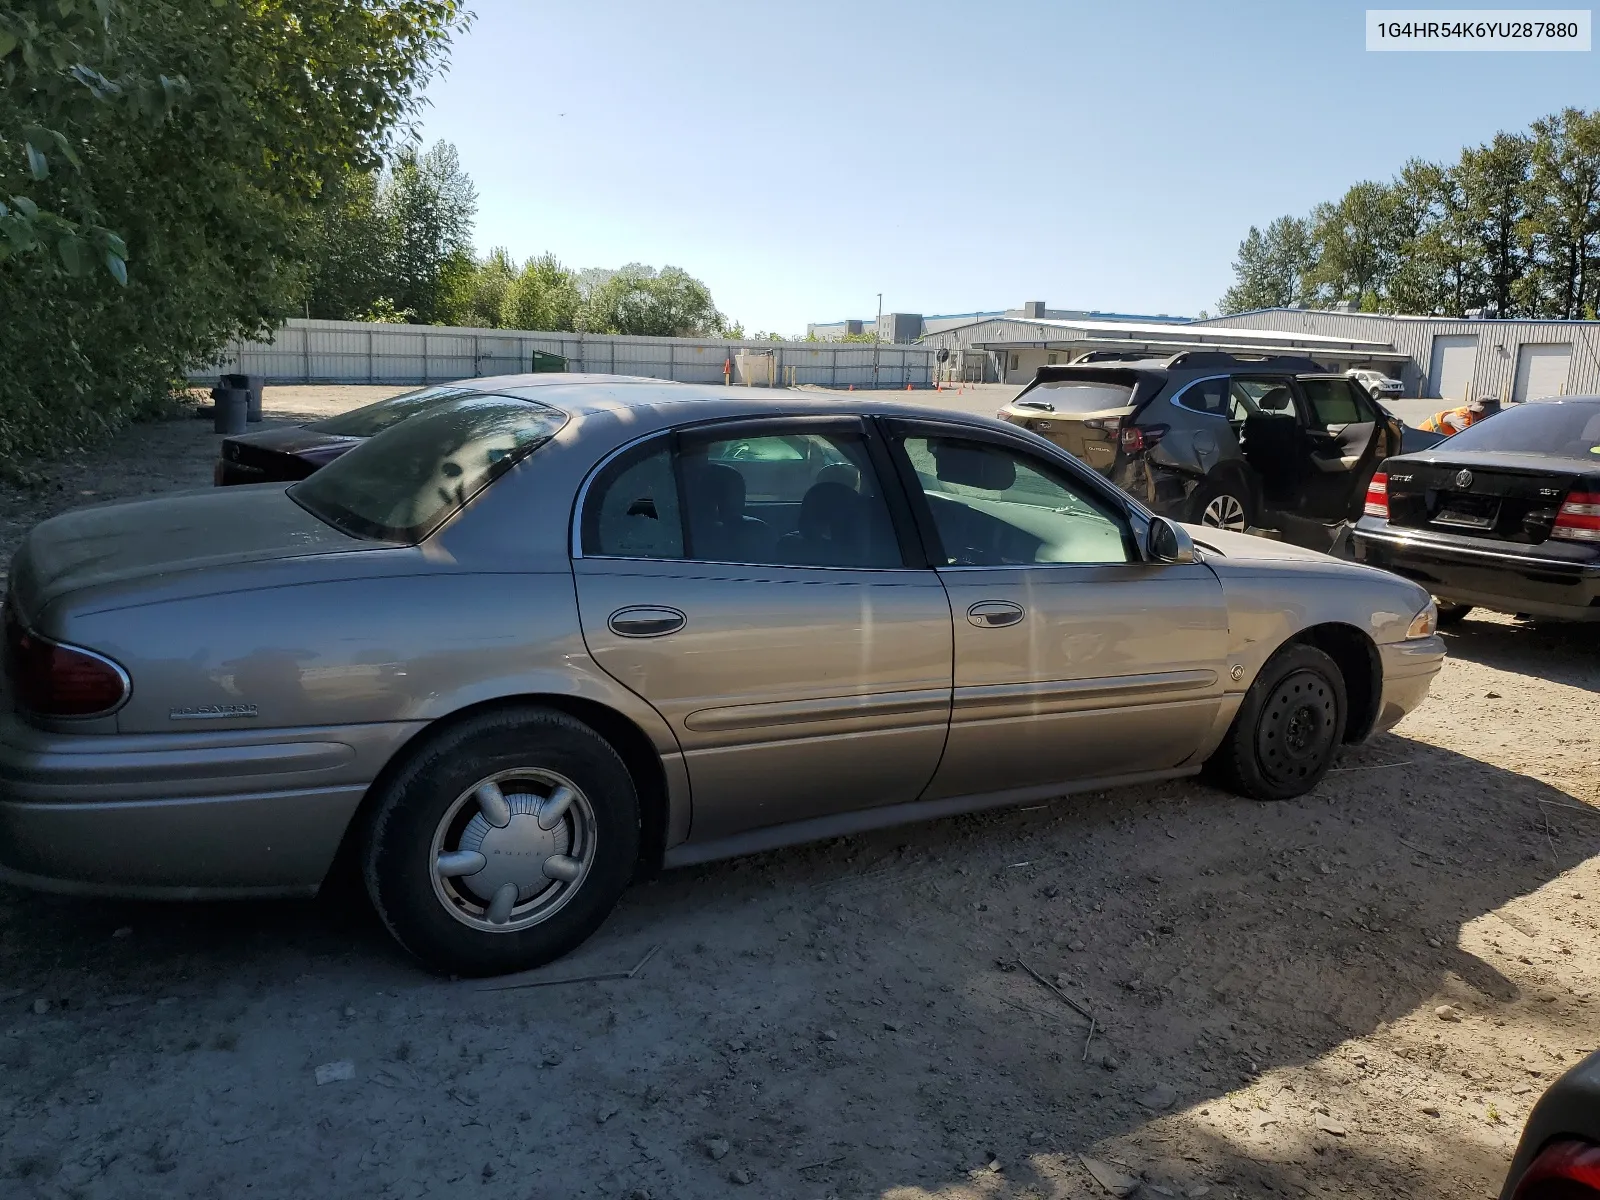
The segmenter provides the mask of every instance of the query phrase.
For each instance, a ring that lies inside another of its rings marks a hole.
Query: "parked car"
[[[214,485],[223,486],[273,482],[292,482],[303,479],[372,436],[409,417],[431,409],[475,390],[469,385],[451,383],[423,388],[390,397],[337,415],[301,425],[275,428],[227,437],[222,441],[214,471]],[[542,373],[549,368],[541,366],[540,374],[530,377],[527,386],[559,385],[590,377],[581,375]],[[608,382],[656,384],[653,379],[608,375]],[[560,364],[556,356],[544,356]]]
[[[1351,533],[1356,558],[1416,580],[1438,597],[1442,623],[1458,622],[1474,607],[1573,621],[1600,621],[1600,397],[1567,397],[1512,407],[1445,440],[1429,451],[1386,459],[1370,483],[1363,516]]]
[[[1303,540],[1309,528],[1321,549],[1335,537],[1320,530],[1358,517],[1369,479],[1383,457],[1400,452],[1405,427],[1343,374],[1329,372],[1308,359],[1281,357],[1252,360],[1216,352],[1186,352],[1167,360],[1103,361],[1041,368],[1036,380],[997,415],[1045,437],[1086,462],[1156,512],[1181,520],[1236,531],[1257,527],[1281,529],[1294,540]]]
[[[1359,385],[1364,388],[1373,400],[1398,399],[1404,395],[1404,388],[1402,382],[1374,369],[1366,368],[1357,368],[1346,373]]]
[[[291,486],[214,489],[81,509],[37,525],[15,555],[6,607],[9,711],[0,716],[0,865],[13,882],[80,893],[186,897],[316,892],[345,844],[388,928],[407,949],[438,970],[482,974],[537,966],[575,947],[599,925],[637,869],[688,864],[886,825],[1210,769],[1244,795],[1283,800],[1315,786],[1339,747],[1391,726],[1423,698],[1443,656],[1427,591],[1396,576],[1218,529],[1190,532],[1146,509],[1048,442],[1003,423],[882,402],[677,384],[569,383],[477,379]]]
[[[1501,1200],[1600,1200],[1600,1050],[1588,1056],[1557,1080],[1538,1101],[1528,1119],[1501,1192]]]

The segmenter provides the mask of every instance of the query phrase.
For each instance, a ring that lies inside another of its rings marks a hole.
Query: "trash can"
[[[214,400],[214,432],[223,435],[236,435],[245,432],[247,426],[250,397],[249,389],[236,387],[217,387],[212,393]]]
[[[220,376],[220,387],[244,389],[248,392],[248,405],[247,420],[252,423],[259,423],[262,419],[262,393],[264,381],[263,376],[235,373],[227,373]]]

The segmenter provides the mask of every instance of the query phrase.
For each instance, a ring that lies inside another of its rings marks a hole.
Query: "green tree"
[[[452,143],[440,141],[420,155],[405,150],[377,185],[376,212],[387,227],[388,243],[384,294],[398,307],[413,310],[419,323],[438,323],[447,316],[452,278],[466,271],[472,257],[471,239],[477,204],[476,189],[460,164],[459,155]]]
[[[578,315],[583,303],[574,274],[561,265],[551,254],[527,260],[508,288],[503,302],[501,323],[510,328],[535,331],[573,331],[577,325]]]
[[[578,327],[590,332],[652,336],[716,336],[728,325],[725,317],[716,309],[707,286],[680,268],[667,265],[660,270],[636,263],[625,265],[600,282],[593,283],[578,314]]]
[[[1320,205],[1313,212],[1310,241],[1317,246],[1316,265],[1308,275],[1313,293],[1318,302],[1352,300],[1365,310],[1377,309],[1385,297],[1398,260],[1394,196],[1388,185],[1365,180],[1351,187],[1339,201]]]
[[[1464,201],[1461,217],[1477,247],[1477,259],[1482,266],[1477,301],[1492,308],[1496,316],[1505,317],[1535,311],[1536,305],[1525,284],[1531,260],[1531,215],[1529,178],[1532,164],[1532,141],[1527,136],[1499,133],[1488,145],[1464,149],[1455,171]]]
[[[1306,298],[1306,283],[1317,264],[1309,222],[1292,216],[1284,216],[1273,221],[1264,233],[1253,225],[1240,245],[1234,265],[1235,283],[1219,302],[1220,313],[1224,315],[1264,308],[1281,307]]]
[[[345,172],[373,169],[387,154],[418,103],[419,89],[442,65],[450,37],[467,19],[453,0],[97,0],[14,0],[0,12],[0,309],[0,461],[61,447],[163,403],[185,371],[237,337],[262,334],[281,314],[302,308],[318,207],[333,200]]]
[[[1530,181],[1533,203],[1530,223],[1536,246],[1537,290],[1547,311],[1564,319],[1581,319],[1600,297],[1600,183],[1600,114],[1572,108],[1533,122],[1532,168]]]

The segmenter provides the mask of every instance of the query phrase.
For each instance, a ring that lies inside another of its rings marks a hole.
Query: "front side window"
[[[287,494],[316,517],[355,537],[410,544],[423,540],[500,475],[551,439],[567,423],[567,414],[535,402],[485,394],[472,393],[446,401],[387,428],[291,488]]]
[[[1284,416],[1294,418],[1299,418],[1299,407],[1291,384],[1287,378],[1244,378],[1234,377],[1231,382],[1231,393],[1249,416]]]
[[[985,566],[1125,563],[1139,560],[1127,518],[1114,505],[1055,467],[1007,447],[979,441],[938,436],[905,438],[901,444],[915,472],[941,542],[944,564],[952,566]]]

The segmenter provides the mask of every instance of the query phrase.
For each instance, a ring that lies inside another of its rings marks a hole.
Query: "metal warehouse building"
[[[947,365],[952,378],[1023,385],[1032,380],[1039,366],[1071,362],[1086,352],[1103,351],[1147,353],[1152,357],[1166,357],[1186,350],[1209,349],[1249,355],[1291,354],[1309,356],[1338,370],[1367,365],[1394,374],[1404,369],[1406,356],[1386,340],[1376,340],[1352,333],[1332,334],[1280,331],[1269,328],[1235,328],[1195,322],[1059,319],[1005,316],[976,321],[925,336],[919,344],[951,352]]]
[[[1350,312],[1275,307],[1192,324],[1191,330],[1232,330],[1238,334],[1266,332],[1308,338],[1343,338],[1381,344],[1399,358],[1399,371],[1389,370],[1403,381],[1408,396],[1449,398],[1494,397],[1518,402],[1565,394],[1600,394],[1600,321],[1507,320],[1374,315]]]
[[[951,376],[1021,385],[1030,382],[1039,366],[1069,362],[1090,351],[1140,352],[1158,357],[1195,349],[1213,349],[1248,355],[1282,353],[1309,356],[1335,370],[1369,366],[1401,379],[1407,396],[1444,398],[1460,402],[1472,397],[1496,397],[1517,402],[1565,394],[1600,394],[1600,321],[1510,320],[1391,316],[1297,308],[1274,308],[1183,324],[1003,316],[977,320],[925,336],[920,344],[950,351]]]

